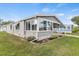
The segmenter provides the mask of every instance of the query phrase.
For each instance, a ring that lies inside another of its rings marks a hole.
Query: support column
[[[48,21],[46,21],[46,31],[48,31]]]
[[[37,20],[37,31],[39,31],[39,20]]]
[[[52,24],[52,31],[54,31],[53,25],[53,21]]]
[[[36,39],[38,39],[38,35],[39,29],[39,19],[35,18],[37,20],[37,24],[36,35]]]
[[[32,31],[32,22],[30,20],[30,31]]]

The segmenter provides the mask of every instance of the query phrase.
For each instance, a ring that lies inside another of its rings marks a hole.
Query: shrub
[[[40,40],[36,42],[39,43],[44,43],[42,41],[44,40]]]
[[[55,39],[59,37],[59,35],[54,35],[50,37],[49,40],[51,40]]]
[[[51,37],[54,39],[58,37],[58,36],[59,35],[55,35]]]
[[[59,37],[62,37],[62,35],[59,35]]]
[[[48,39],[44,39],[43,38],[42,43],[48,42]]]
[[[36,43],[43,43],[48,42],[48,39],[43,39],[41,40],[37,40]]]
[[[35,39],[37,39],[33,36],[30,37],[29,38],[28,36],[27,41],[31,41]]]
[[[75,28],[71,31],[74,33],[75,33],[79,32],[79,28]]]
[[[33,42],[38,43],[38,40],[33,40]]]
[[[62,34],[65,34],[65,32],[62,32]]]

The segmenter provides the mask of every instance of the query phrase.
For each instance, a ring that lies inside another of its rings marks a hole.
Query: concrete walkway
[[[65,34],[63,35],[68,36],[79,38],[79,36],[75,35]]]
[[[79,38],[79,36],[75,35],[67,34],[60,34],[58,33],[53,35],[57,35],[68,36],[78,38]]]

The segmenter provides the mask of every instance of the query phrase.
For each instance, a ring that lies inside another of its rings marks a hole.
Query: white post
[[[35,18],[36,21],[37,19],[37,24],[36,35],[36,39],[38,39],[38,35],[39,29],[39,19]]]
[[[53,21],[52,24],[52,31],[54,31],[53,25]]]
[[[46,21],[46,31],[48,31],[48,21]]]
[[[39,30],[39,20],[37,20],[37,33]]]
[[[30,20],[30,31],[32,31],[32,22]]]

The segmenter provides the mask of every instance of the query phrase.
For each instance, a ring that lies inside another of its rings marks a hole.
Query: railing
[[[68,29],[62,28],[53,28],[53,32],[72,32],[72,29]]]

